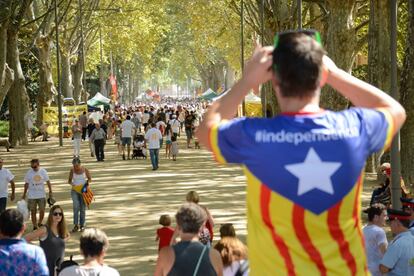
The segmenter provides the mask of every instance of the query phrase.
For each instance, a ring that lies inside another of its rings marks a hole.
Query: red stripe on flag
[[[337,243],[342,257],[347,264],[350,270],[352,275],[356,275],[357,270],[356,265],[355,257],[351,254],[348,241],[346,240],[339,224],[339,213],[342,201],[329,210],[328,215],[327,223],[328,223],[330,233],[333,238]]]
[[[282,237],[277,234],[273,225],[271,221],[270,214],[270,207],[271,191],[263,184],[261,184],[261,192],[260,197],[261,209],[261,213],[263,221],[268,228],[272,236],[273,241],[277,248],[280,254],[284,258],[285,265],[288,271],[288,275],[296,275],[292,259],[290,255],[289,250]]]
[[[360,190],[362,186],[362,182],[363,180],[362,176],[360,176],[357,182],[356,192],[355,194],[353,210],[353,218],[355,222],[354,225],[357,230],[358,235],[360,239],[360,241],[365,253],[365,244],[363,236],[360,225],[360,222],[358,214],[358,205],[359,201],[358,201]],[[366,264],[365,262],[364,268],[365,274],[368,274],[367,262]]]
[[[292,216],[292,221],[295,231],[296,235],[302,246],[312,260],[316,265],[320,271],[320,275],[327,275],[327,271],[320,253],[313,244],[305,225],[305,210],[301,207],[295,204],[293,209]]]

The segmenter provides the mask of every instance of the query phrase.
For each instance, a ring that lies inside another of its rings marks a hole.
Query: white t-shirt
[[[380,245],[383,244],[388,245],[388,243],[385,232],[382,228],[376,225],[366,225],[363,229],[368,265],[368,269],[373,276],[380,276],[382,275],[379,270],[379,266],[382,259],[383,255],[380,250]]]
[[[0,169],[0,198],[3,198],[8,196],[8,183],[12,180],[14,179],[14,175],[7,169],[4,168]]]
[[[25,183],[29,183],[28,188],[27,195],[28,193],[28,199],[33,199],[46,198],[45,189],[44,185],[46,181],[50,181],[46,170],[42,168],[40,168],[37,172],[32,169],[29,169],[24,179]]]
[[[133,129],[135,128],[135,124],[132,121],[128,120],[124,120],[126,121],[122,122],[121,127],[122,132],[121,133],[121,137],[131,138],[133,135]]]
[[[180,123],[177,119],[173,119],[169,121],[169,123],[171,126],[172,132],[175,133],[179,133]]]
[[[150,116],[150,114],[148,113],[143,113],[142,118],[142,123],[144,124],[148,123]]]
[[[137,117],[139,121],[142,122],[142,115],[143,117],[142,112],[138,111],[139,112],[135,112],[136,116],[136,119]]]
[[[150,128],[145,135],[145,138],[148,142],[148,148],[151,149],[159,149],[160,147],[160,139],[162,139],[162,137],[161,133],[158,129],[154,128]]]
[[[60,272],[59,276],[99,276],[118,276],[120,275],[118,271],[117,270],[106,265],[95,267],[87,267],[74,265],[66,268]]]

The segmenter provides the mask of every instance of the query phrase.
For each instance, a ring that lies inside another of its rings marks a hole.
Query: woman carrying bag
[[[91,181],[91,177],[89,171],[85,167],[81,166],[81,162],[79,158],[74,158],[72,162],[73,166],[70,171],[69,176],[68,183],[72,186],[71,192],[71,196],[73,203],[73,221],[74,227],[71,232],[83,231],[85,227],[85,203],[83,194],[86,190],[86,192],[90,192],[89,185]]]

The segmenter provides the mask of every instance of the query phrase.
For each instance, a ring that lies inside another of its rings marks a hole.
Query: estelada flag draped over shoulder
[[[109,79],[110,81],[112,93],[112,99],[114,102],[117,101],[118,97],[117,84],[116,80],[116,76],[115,76],[112,74],[111,74]]]

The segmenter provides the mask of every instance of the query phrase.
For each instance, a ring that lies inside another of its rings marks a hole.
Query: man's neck
[[[280,104],[280,106],[282,113],[314,113],[322,111],[319,105],[319,97],[307,98],[283,98],[279,97],[278,99]]]

